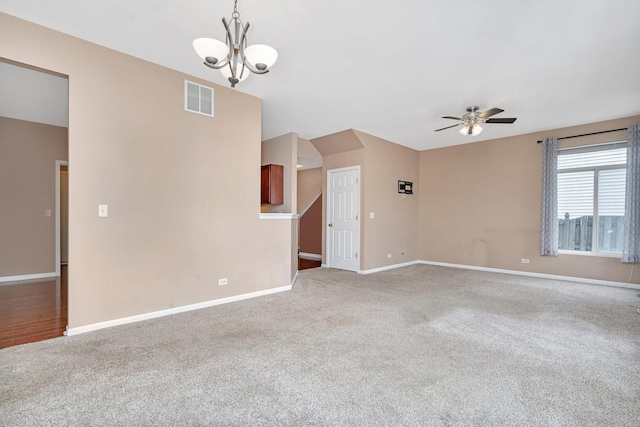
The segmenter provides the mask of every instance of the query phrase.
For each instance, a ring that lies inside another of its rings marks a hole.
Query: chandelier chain
[[[237,10],[237,1],[239,0],[235,0],[234,5],[234,11],[232,15],[232,18],[237,20],[239,18],[240,14]]]

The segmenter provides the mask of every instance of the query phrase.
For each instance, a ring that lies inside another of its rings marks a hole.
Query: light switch
[[[370,212],[370,219],[374,219],[375,218],[375,214],[374,212]]]
[[[98,205],[98,216],[101,217],[108,217],[108,205]]]
[[[51,209],[46,209],[45,212],[45,216],[47,217],[49,217],[53,214],[52,213]]]

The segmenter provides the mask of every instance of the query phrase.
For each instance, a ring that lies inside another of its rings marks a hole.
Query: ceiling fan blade
[[[444,116],[441,118],[450,119],[462,121],[462,119],[458,117],[448,116]]]
[[[483,119],[500,113],[504,111],[504,110],[497,108],[492,108],[478,115],[478,117],[483,118]]]
[[[484,122],[487,123],[496,123],[509,124],[513,123],[518,119],[516,118],[495,118],[493,119],[488,119]]]
[[[458,126],[463,123],[461,123],[454,125],[450,126],[435,130],[435,132],[441,131],[447,129],[452,128]]]

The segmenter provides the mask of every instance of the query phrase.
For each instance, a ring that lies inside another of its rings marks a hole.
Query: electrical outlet
[[[387,258],[392,258],[392,254],[390,252],[388,255],[387,253]]]
[[[51,209],[46,209],[45,212],[45,216],[47,217],[49,217],[53,214],[52,213]]]
[[[530,260],[528,259],[523,259],[525,258],[521,259],[521,262],[524,264],[529,264],[530,262]]]
[[[223,278],[218,280],[218,284],[219,286],[226,285],[228,284],[228,280],[227,278]]]

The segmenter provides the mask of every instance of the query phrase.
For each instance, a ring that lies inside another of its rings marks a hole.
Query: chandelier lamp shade
[[[233,31],[225,18],[221,18],[227,35],[224,42],[209,38],[199,38],[193,41],[193,46],[196,52],[204,61],[204,65],[213,69],[218,69],[234,88],[237,83],[246,79],[250,73],[259,74],[266,74],[276,61],[278,56],[277,51],[272,47],[261,44],[247,45],[247,32],[250,26],[248,22],[244,25],[240,19],[240,15],[237,9],[237,0],[235,0],[234,11],[231,18]]]

